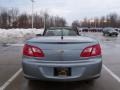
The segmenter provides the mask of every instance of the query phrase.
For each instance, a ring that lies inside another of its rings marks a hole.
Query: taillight
[[[35,57],[44,57],[44,55],[43,51],[39,48],[31,45],[25,44],[23,50],[23,55]]]
[[[86,57],[97,56],[101,55],[101,48],[99,44],[91,46],[85,48],[80,55],[80,57]]]

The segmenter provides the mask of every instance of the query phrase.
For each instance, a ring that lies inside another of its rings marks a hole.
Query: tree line
[[[76,27],[87,27],[92,28],[96,27],[98,28],[101,27],[99,28],[109,27],[120,28],[120,16],[119,15],[115,13],[111,13],[111,14],[104,16],[98,18],[98,17],[92,19],[84,18],[82,21],[78,20],[73,21],[72,26],[74,27],[78,26]]]
[[[6,28],[4,29],[15,28],[31,28],[32,26],[32,15],[24,12],[25,13],[20,13],[18,9],[16,8],[8,9],[4,8],[0,8],[0,28]],[[46,22],[46,27],[61,27],[66,25],[66,20],[62,17],[58,16],[54,16],[50,15],[49,14],[48,12],[44,12],[40,11],[39,15],[38,13],[34,13],[33,17],[34,23],[33,21],[34,28],[43,28],[44,26],[44,22]]]
[[[24,12],[25,13],[21,13],[20,14],[19,9],[15,8],[10,9],[4,8],[0,8],[0,28],[6,28],[4,29],[15,28],[31,28],[32,26],[32,15]],[[111,13],[111,14],[105,16],[93,18],[92,19],[86,18],[85,17],[82,21],[78,20],[73,21],[71,26],[74,28],[79,27],[91,27],[89,28],[96,27],[113,27],[120,28],[120,17],[119,15],[115,13]],[[44,12],[40,11],[39,13],[34,13],[33,17],[34,23],[33,21],[34,28],[43,28],[44,26],[44,22],[46,27],[46,28],[51,27],[61,27],[66,26],[67,22],[66,21],[63,17],[57,16],[55,16],[49,15],[49,12]]]

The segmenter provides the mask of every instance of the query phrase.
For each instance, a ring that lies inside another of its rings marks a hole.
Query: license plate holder
[[[58,67],[56,68],[55,66],[54,71],[54,76],[71,76],[71,68],[65,67]]]

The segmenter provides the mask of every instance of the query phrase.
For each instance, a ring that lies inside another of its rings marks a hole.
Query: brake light
[[[91,46],[90,46],[84,49],[80,55],[82,57],[88,57],[101,55],[101,48],[99,44]]]
[[[23,50],[23,55],[35,57],[44,57],[44,53],[43,52],[40,48],[26,44],[25,43]]]

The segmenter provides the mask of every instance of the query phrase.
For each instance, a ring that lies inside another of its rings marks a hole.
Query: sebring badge
[[[61,50],[57,50],[58,53],[64,53],[64,50],[60,49]]]

